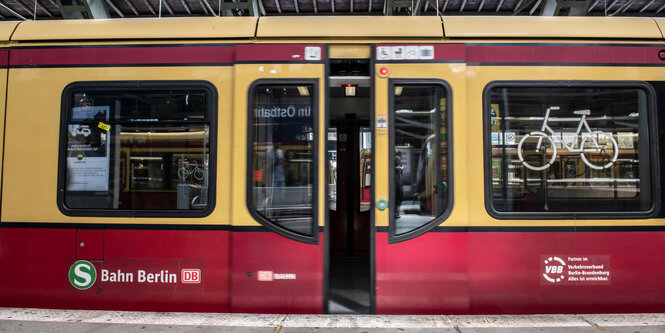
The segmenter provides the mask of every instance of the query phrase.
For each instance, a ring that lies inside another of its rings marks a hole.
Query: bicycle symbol
[[[203,180],[204,176],[204,172],[202,168],[199,167],[197,162],[195,160],[193,163],[185,162],[184,166],[180,167],[178,170],[178,177],[182,180],[186,180],[191,174],[195,180]]]
[[[557,106],[551,106],[546,111],[540,131],[534,131],[522,137],[518,145],[518,155],[520,160],[524,166],[532,170],[539,171],[549,168],[555,160],[557,156],[557,149],[553,137],[557,136],[562,138],[562,146],[570,152],[579,153],[584,163],[592,169],[600,170],[608,168],[617,160],[618,152],[618,144],[611,134],[601,131],[592,131],[587,122],[586,116],[590,115],[590,110],[582,110],[572,111],[576,115],[581,115],[581,117],[559,118],[550,117],[551,111],[556,111],[561,108]],[[526,161],[522,152],[523,147],[534,148],[536,153],[550,149],[552,150],[552,154],[548,162],[541,166],[534,165],[534,163]],[[548,122],[570,122],[573,121],[579,121],[574,137],[567,137],[568,140],[564,140],[563,132],[556,132],[549,126]],[[595,166],[585,154],[600,154],[604,157],[598,160],[604,164]],[[574,148],[578,141],[582,132],[582,138],[578,148]],[[543,146],[543,139],[547,139],[549,143],[545,142],[545,146]],[[611,144],[611,152],[607,150]],[[537,143],[533,143],[537,138]]]

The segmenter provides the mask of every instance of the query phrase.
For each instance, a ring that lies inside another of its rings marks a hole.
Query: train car
[[[665,140],[665,20],[648,18],[422,17],[253,17],[5,22],[0,25],[1,184],[0,241],[0,306],[153,311],[284,313],[472,314],[665,312],[665,213],[662,208]]]

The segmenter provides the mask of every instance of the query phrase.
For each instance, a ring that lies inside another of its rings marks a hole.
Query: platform
[[[130,332],[261,332],[272,333],[305,332],[470,332],[478,333],[489,332],[563,332],[641,333],[665,332],[665,314],[590,314],[568,315],[524,315],[460,316],[428,315],[304,315],[248,314],[182,313],[53,310],[18,308],[0,308],[0,332],[115,332],[119,331]]]

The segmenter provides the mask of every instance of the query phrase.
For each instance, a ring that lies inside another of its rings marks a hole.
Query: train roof
[[[444,38],[443,29],[441,18],[437,16],[388,16],[366,17],[357,16],[341,17],[308,17],[260,17],[257,33],[258,38],[282,37],[280,38],[297,37],[322,38],[320,37],[344,38]]]
[[[456,16],[454,17],[443,17],[446,37],[451,38],[553,38],[616,39],[662,39],[663,37],[658,21],[651,18],[625,17],[530,17],[470,17]],[[665,20],[660,20],[663,25]]]
[[[434,39],[527,38],[602,39],[662,39],[665,19],[633,17],[565,17],[445,16],[386,16],[364,17],[355,16],[343,17],[297,17],[222,17],[188,18],[79,20],[0,22],[0,41],[65,41],[112,40],[218,39],[287,38],[350,38],[361,39],[394,38]]]
[[[4,42],[9,41],[10,38],[16,27],[19,23],[20,22],[12,21],[8,22],[0,22],[0,42]]]
[[[184,18],[108,19],[84,20],[57,20],[29,21],[21,22],[12,36],[11,41],[98,40],[137,40],[160,39],[214,39],[253,38],[255,34],[257,17],[226,17],[222,18],[214,17],[182,17]]]

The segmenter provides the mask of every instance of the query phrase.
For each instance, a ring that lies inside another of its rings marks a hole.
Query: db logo
[[[257,280],[260,281],[273,281],[273,272],[271,271],[258,271],[257,274]]]
[[[199,269],[182,269],[181,272],[181,279],[182,283],[200,283],[201,281],[201,270]]]

